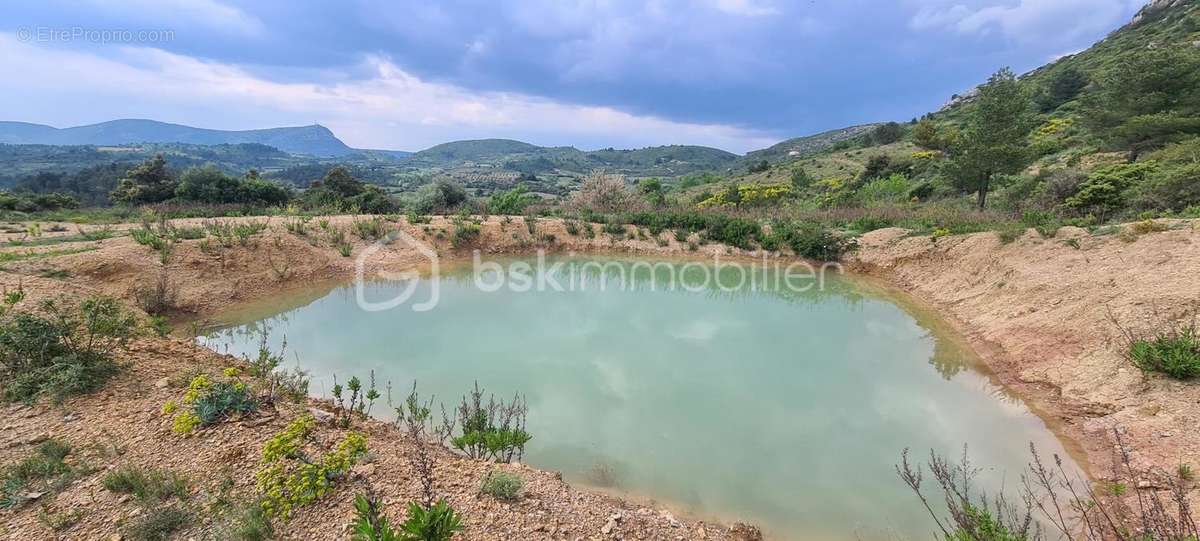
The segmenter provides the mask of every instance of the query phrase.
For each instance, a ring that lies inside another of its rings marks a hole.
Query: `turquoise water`
[[[976,464],[991,466],[981,473],[980,488],[1016,487],[1032,441],[1042,452],[1066,453],[1041,420],[974,369],[972,360],[929,317],[909,311],[853,279],[830,276],[821,290],[779,292],[771,271],[757,284],[736,286],[735,268],[723,268],[724,284],[665,291],[662,267],[652,289],[648,273],[628,273],[623,287],[613,280],[602,292],[599,277],[631,271],[633,260],[574,259],[561,269],[540,271],[561,278],[572,272],[579,279],[574,291],[480,291],[466,269],[442,277],[436,309],[418,313],[406,307],[370,313],[357,306],[354,285],[304,293],[229,315],[226,326],[203,340],[216,351],[253,354],[264,331],[275,348],[286,338],[289,359],[312,373],[312,393],[324,396],[336,375],[340,381],[374,371],[380,383],[391,381],[398,399],[417,380],[420,390],[451,407],[474,381],[500,396],[527,395],[531,441],[524,461],[541,468],[558,470],[575,483],[609,486],[701,517],[752,522],[777,539],[924,539],[932,536],[933,524],[893,471],[901,450],[908,446],[921,459],[932,449],[957,457],[966,443]],[[404,288],[398,283],[373,283],[365,297],[380,300]],[[427,300],[434,284],[423,278],[413,300]],[[606,269],[577,272],[588,262],[612,263]],[[703,269],[694,265],[684,276],[703,276]]]

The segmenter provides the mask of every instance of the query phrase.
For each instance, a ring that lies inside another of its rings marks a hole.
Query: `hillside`
[[[745,157],[745,161],[750,162],[765,161],[772,163],[815,155],[826,150],[831,146],[854,138],[864,134],[876,128],[880,124],[867,124],[832,130],[812,135],[789,139],[765,149],[749,152]]]
[[[213,130],[142,119],[124,119],[60,129],[49,126],[19,122],[0,122],[0,142],[13,144],[74,145],[116,146],[144,143],[178,143],[200,145],[255,143],[270,146],[289,153],[317,156],[344,156],[356,152],[335,136],[328,128],[318,125],[237,131]]]
[[[486,139],[444,143],[416,153],[409,158],[409,164],[415,167],[427,166],[448,168],[482,166],[496,168],[532,175],[566,173],[585,173],[593,169],[605,169],[633,176],[675,176],[695,172],[725,168],[739,157],[732,153],[709,147],[675,145],[629,150],[605,149],[585,152],[572,147],[542,147],[518,141],[501,139]]]

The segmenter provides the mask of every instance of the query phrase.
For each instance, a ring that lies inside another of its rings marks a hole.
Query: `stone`
[[[310,414],[312,414],[315,420],[320,423],[331,423],[335,420],[335,416],[333,413],[314,407],[309,407],[308,410]]]
[[[733,540],[738,541],[763,541],[763,536],[760,530],[756,527],[741,523],[735,523],[731,528],[730,533]]]
[[[605,535],[609,534],[614,530],[617,525],[616,520],[610,518],[606,524],[601,528],[601,533]]]
[[[159,389],[165,389],[169,386],[170,382],[169,383],[169,378],[165,377],[155,381],[154,386]]]

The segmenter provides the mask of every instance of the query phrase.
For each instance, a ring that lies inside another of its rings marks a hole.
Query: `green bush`
[[[519,475],[499,470],[491,470],[483,481],[481,488],[481,492],[500,500],[512,501],[519,498],[524,487],[524,480]]]
[[[525,429],[527,406],[519,396],[514,398],[512,403],[498,402],[492,397],[485,403],[483,399],[484,392],[476,385],[468,397],[463,397],[462,402],[457,409],[461,435],[451,438],[451,444],[472,458],[488,458],[500,462],[511,462],[515,459],[519,460],[523,453],[525,444],[533,438]]]
[[[504,215],[519,215],[523,213],[528,205],[538,198],[530,193],[522,183],[511,190],[494,193],[488,205],[488,210],[493,213]]]
[[[789,247],[799,257],[821,261],[838,261],[845,253],[854,249],[856,243],[851,239],[839,236],[819,224],[811,222],[779,221],[773,224],[768,243]]]
[[[1148,372],[1159,372],[1176,379],[1191,379],[1200,377],[1200,337],[1195,326],[1176,326],[1167,331],[1148,338],[1135,338],[1129,343],[1128,355],[1130,359],[1138,368]]]
[[[92,391],[98,388],[117,372],[118,368],[111,355],[133,335],[137,327],[136,318],[111,297],[95,297],[82,302],[77,309],[68,309],[57,301],[47,301],[41,304],[39,311],[17,311],[0,316],[0,388],[4,400],[32,402],[43,395],[59,401],[67,397]]]

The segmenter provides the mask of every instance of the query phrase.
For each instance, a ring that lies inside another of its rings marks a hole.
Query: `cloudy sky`
[[[8,0],[0,10],[0,68],[8,80],[0,88],[0,118],[65,127],[119,118],[146,118],[210,128],[240,129],[321,123],[354,147],[416,150],[453,139],[507,137],[545,145],[628,148],[671,143],[710,145],[738,152],[764,147],[781,139],[864,122],[908,119],[939,107],[951,94],[971,87],[1001,66],[1027,71],[1061,55],[1082,50],[1131,18],[1145,0],[443,0]]]

